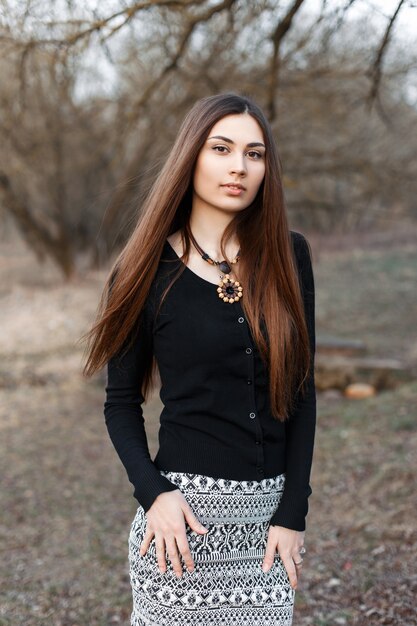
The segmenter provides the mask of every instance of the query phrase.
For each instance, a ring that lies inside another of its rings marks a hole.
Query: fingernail
[[[267,570],[267,566],[263,563],[261,569],[262,567],[262,569],[265,573]]]

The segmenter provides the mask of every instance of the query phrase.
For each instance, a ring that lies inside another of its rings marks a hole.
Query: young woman
[[[184,119],[172,149],[143,206],[135,230],[111,270],[100,303],[97,320],[90,333],[90,352],[83,372],[88,376],[107,363],[107,380],[104,412],[108,433],[134,487],[134,495],[139,504],[129,535],[129,563],[133,599],[132,626],[289,626],[292,622],[294,597],[303,562],[305,522],[307,514],[316,417],[316,399],[314,379],[315,330],[314,321],[314,283],[309,244],[302,234],[289,230],[282,187],[280,161],[270,127],[260,107],[250,98],[227,92],[198,100]],[[157,372],[161,383],[160,396],[164,406],[160,415],[159,450],[153,462],[150,458],[142,408]]]

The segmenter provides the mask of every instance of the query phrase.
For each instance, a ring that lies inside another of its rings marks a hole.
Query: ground
[[[87,381],[81,375],[82,347],[76,342],[92,321],[106,271],[88,272],[70,284],[63,284],[59,273],[49,264],[39,266],[18,240],[0,240],[0,469],[2,480],[0,626],[93,626],[128,625],[131,607],[127,554],[128,531],[137,508],[129,481],[108,437],[103,418],[104,372]],[[304,569],[296,594],[294,626],[372,625],[417,625],[415,606],[417,576],[415,567],[417,530],[415,520],[417,380],[367,399],[353,401],[334,391],[318,392],[318,418],[309,513],[306,524]],[[356,239],[344,236],[312,238],[316,288],[316,319],[318,339],[327,334],[363,339],[372,355],[391,356],[413,364],[417,361],[416,292],[417,264],[416,227]],[[160,402],[157,393],[144,408],[151,453],[155,455]]]

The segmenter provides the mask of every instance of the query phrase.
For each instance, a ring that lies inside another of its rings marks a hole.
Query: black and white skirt
[[[129,538],[129,563],[133,602],[130,626],[291,626],[295,592],[290,585],[288,575],[277,551],[273,566],[266,572],[262,572],[261,566],[265,552],[269,522],[281,499],[285,481],[285,474],[256,481],[239,481],[198,474],[159,470],[162,474],[179,487],[197,518],[209,531],[204,534],[196,533],[185,521],[187,537],[194,563],[194,571],[189,572],[180,556],[183,577],[177,577],[166,552],[166,572],[160,572],[156,558],[154,537],[145,555],[141,556],[139,550],[145,534],[147,522],[143,507],[139,506],[132,523]]]

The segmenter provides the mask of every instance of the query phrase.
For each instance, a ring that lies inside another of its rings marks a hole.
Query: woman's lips
[[[224,189],[231,195],[236,196],[243,194],[244,190],[243,188],[239,187],[235,187],[231,185],[223,185]]]

